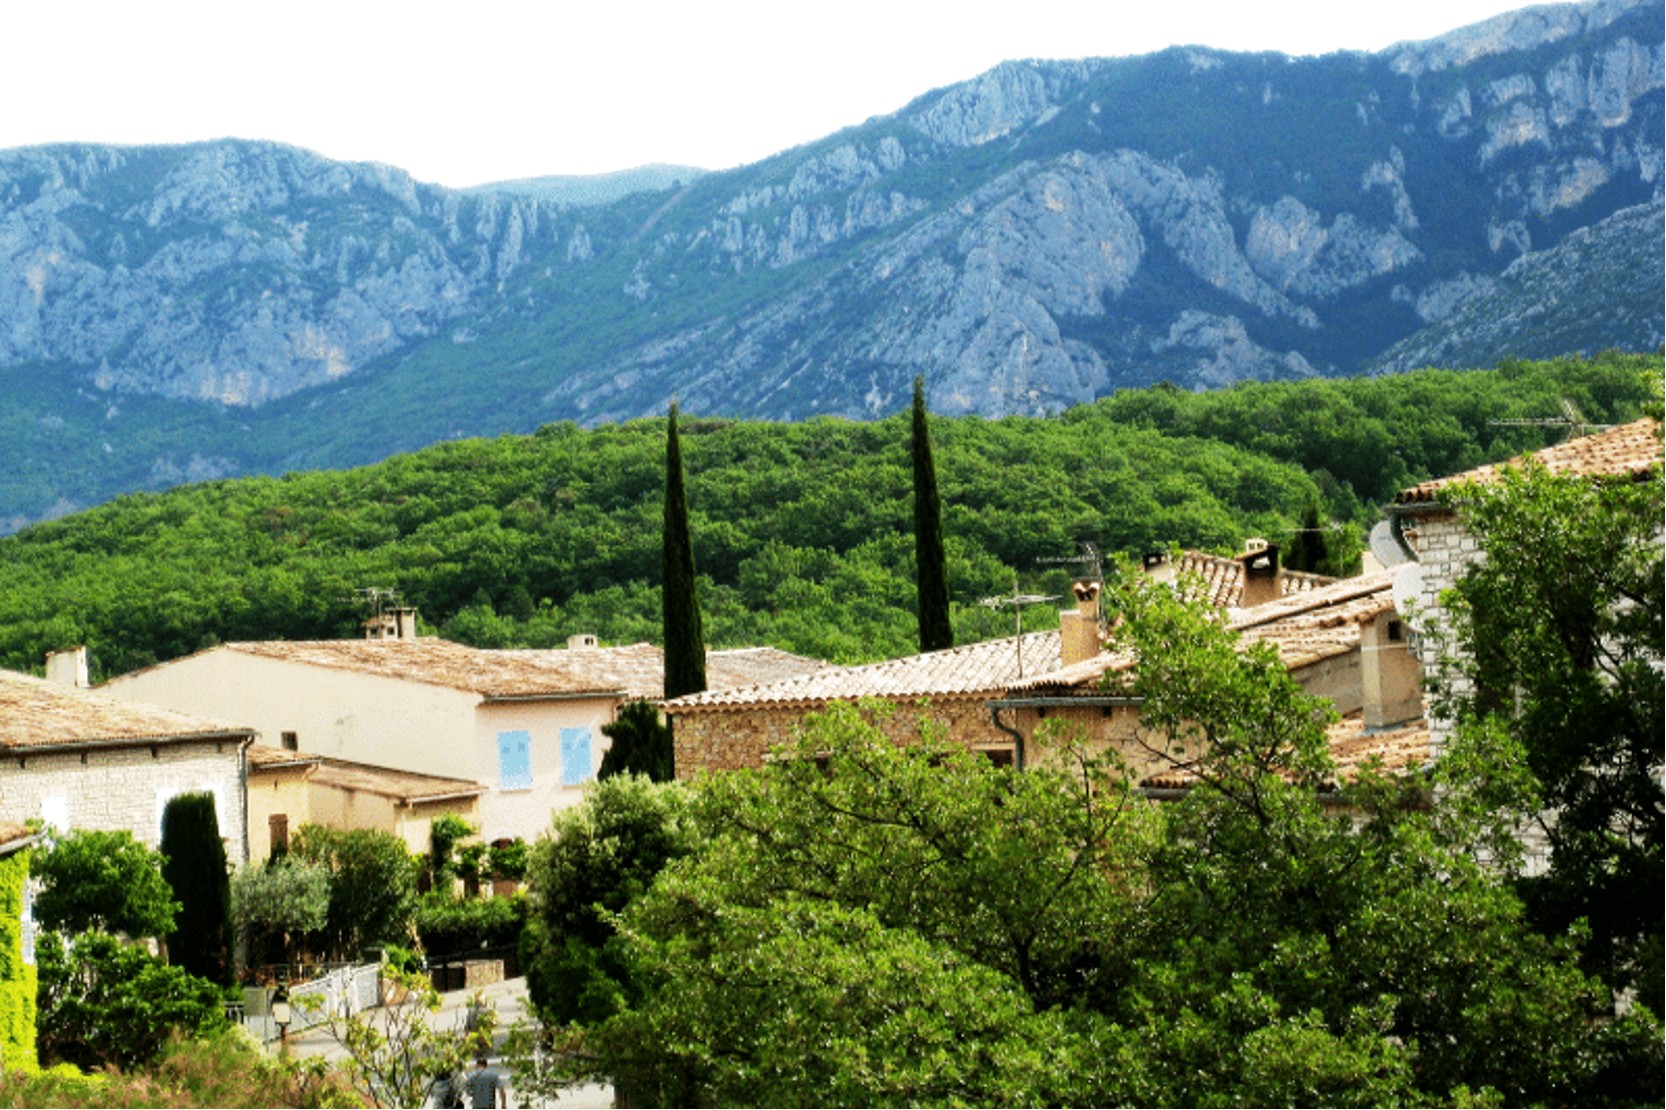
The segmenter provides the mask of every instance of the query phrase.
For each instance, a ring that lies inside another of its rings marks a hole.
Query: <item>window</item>
[[[274,856],[286,852],[289,846],[288,821],[286,814],[274,814],[269,817],[269,853]]]
[[[561,733],[562,786],[582,785],[593,777],[590,730],[584,727],[570,728],[563,727]]]
[[[292,751],[298,751],[298,737],[296,731],[283,731],[281,734],[281,742],[283,750]]]
[[[533,784],[530,754],[530,735],[525,729],[498,732],[499,790],[529,790]]]

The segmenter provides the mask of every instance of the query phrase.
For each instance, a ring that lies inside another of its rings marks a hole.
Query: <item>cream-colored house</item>
[[[489,788],[472,781],[400,771],[254,744],[248,751],[249,842],[252,860],[267,860],[276,846],[287,846],[290,835],[308,823],[347,829],[373,829],[398,836],[414,854],[429,851],[431,822],[449,812],[478,826],[480,818],[480,799]]]
[[[230,643],[113,679],[99,689],[111,698],[248,723],[266,745],[313,757],[478,785],[478,820],[484,840],[518,836],[532,840],[548,826],[552,811],[576,804],[597,771],[608,742],[601,730],[627,701],[659,698],[663,691],[663,656],[650,645],[602,648],[590,637],[577,637],[567,649],[532,651],[487,650],[408,635],[400,637],[335,641]],[[750,680],[821,666],[818,662],[766,649],[710,653],[707,672],[714,684]],[[324,820],[320,794],[311,792],[312,820]],[[362,814],[369,792],[357,789],[354,810]],[[324,763],[310,778],[330,777]]]
[[[244,862],[248,857],[245,786],[246,750],[254,738],[251,730],[155,707],[127,704],[74,685],[10,672],[0,672],[0,817],[14,822],[38,818],[54,830],[128,831],[148,847],[159,847],[164,807],[175,795],[206,791],[215,797],[217,821],[231,861]]]

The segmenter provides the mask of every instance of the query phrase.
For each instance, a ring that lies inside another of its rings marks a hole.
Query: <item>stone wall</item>
[[[1404,615],[1413,633],[1412,645],[1428,682],[1435,685],[1445,684],[1458,693],[1468,692],[1468,681],[1460,672],[1442,662],[1442,654],[1454,647],[1448,641],[1452,618],[1441,596],[1454,585],[1467,566],[1483,556],[1479,542],[1455,514],[1444,512],[1417,519],[1414,533],[1409,536],[1416,551],[1419,579],[1415,599],[1415,611]],[[1452,722],[1438,713],[1435,701],[1431,700],[1428,713],[1431,758],[1438,758],[1452,732]]]
[[[794,745],[802,733],[805,717],[820,707],[747,707],[726,711],[707,711],[679,714],[673,723],[676,777],[691,778],[704,770],[732,770],[762,766],[773,749]],[[1013,738],[994,727],[983,695],[973,699],[940,699],[900,705],[892,715],[876,714],[873,719],[886,734],[899,743],[910,743],[917,735],[921,716],[945,729],[949,738],[968,748],[1012,752]]]
[[[19,820],[38,816],[67,830],[128,831],[148,847],[159,847],[162,812],[169,800],[182,793],[204,791],[214,794],[221,835],[226,842],[228,859],[239,865],[248,860],[242,749],[235,740],[116,748],[95,751],[26,756],[21,767],[14,756],[0,766],[0,811]]]

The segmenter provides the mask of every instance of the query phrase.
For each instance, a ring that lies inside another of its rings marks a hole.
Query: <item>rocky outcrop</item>
[[[674,394],[688,411],[781,418],[882,415],[907,404],[912,378],[924,374],[940,410],[996,415],[1055,411],[1120,387],[1164,380],[1186,387],[1610,346],[1650,349],[1661,341],[1658,210],[1662,194],[1663,12],[1645,0],[1597,0],[1528,10],[1380,54],[1293,58],[1183,48],[1141,58],[1005,63],[974,80],[924,95],[900,112],[737,171],[628,176],[610,203],[580,202],[564,183],[529,181],[460,192],[424,185],[392,167],[337,164],[291,147],[228,141],[178,148],[41,147],[0,153],[0,414],[33,478],[0,487],[0,518],[19,519],[130,488],[237,471],[351,463],[446,436],[526,429],[550,420],[614,421],[659,411]],[[36,459],[78,460],[44,478]],[[191,449],[155,452],[173,434]]]

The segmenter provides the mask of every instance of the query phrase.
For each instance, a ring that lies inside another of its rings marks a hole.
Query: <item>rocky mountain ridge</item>
[[[675,394],[688,412],[773,417],[884,415],[907,403],[911,378],[925,374],[935,409],[995,415],[1054,411],[1122,387],[1162,380],[1201,389],[1252,379],[1372,372],[1458,357],[1479,364],[1609,346],[1651,350],[1661,344],[1662,11],[1631,0],[1527,8],[1425,43],[1312,59],[1179,48],[1140,58],[1006,63],[971,81],[924,95],[901,111],[756,164],[593,205],[563,203],[528,183],[462,192],[421,184],[393,167],[335,163],[290,147],[229,141],[174,148],[42,147],[0,152],[0,427],[20,448],[0,469],[0,517],[19,522],[126,490],[194,476],[358,462],[448,436],[524,429],[558,418],[593,423],[657,412]]]

